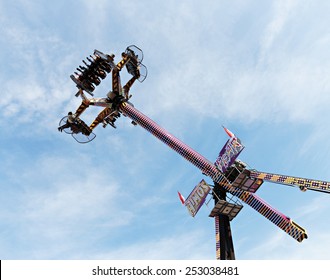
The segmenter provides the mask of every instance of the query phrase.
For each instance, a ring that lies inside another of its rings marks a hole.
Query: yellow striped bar
[[[260,179],[271,182],[281,184],[293,186],[297,186],[302,190],[308,190],[306,189],[317,191],[328,193],[330,193],[330,182],[311,179],[282,175],[270,173],[262,172],[254,170],[250,170],[250,176],[251,178]]]
[[[87,100],[83,100],[81,104],[78,108],[75,113],[75,117],[79,117],[86,109],[87,108],[89,107],[90,102]]]
[[[129,60],[130,59],[128,55],[124,53],[122,53],[122,59],[119,63],[118,61],[117,67],[118,71],[121,71],[124,66]]]
[[[92,130],[108,116],[113,110],[111,108],[107,107],[103,109],[95,119],[91,125],[90,124],[90,129]]]

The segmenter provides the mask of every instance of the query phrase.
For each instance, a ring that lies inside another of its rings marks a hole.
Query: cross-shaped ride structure
[[[147,68],[142,64],[143,56],[142,50],[134,45],[130,45],[122,54],[122,58],[116,65],[114,61],[115,56],[102,53],[97,50],[83,61],[84,65],[78,67],[76,72],[71,77],[78,89],[76,96],[82,98],[82,103],[74,113],[70,112],[61,119],[58,129],[72,135],[75,140],[80,143],[86,143],[91,141],[97,136],[92,132],[101,123],[105,128],[108,124],[116,129],[115,121],[122,115],[131,119],[133,125],[139,125],[201,170],[202,174],[210,178],[213,182],[212,187],[203,180],[199,182],[186,199],[179,193],[181,201],[187,208],[191,216],[195,216],[200,208],[205,202],[208,195],[212,194],[215,204],[209,216],[214,218],[216,235],[216,259],[235,259],[234,247],[231,233],[230,222],[239,213],[243,206],[240,201],[244,202],[299,242],[307,238],[307,232],[290,218],[272,207],[255,194],[264,181],[298,187],[303,191],[309,190],[330,193],[330,183],[322,181],[262,172],[252,169],[248,169],[246,164],[236,158],[244,148],[239,138],[225,127],[229,139],[219,153],[214,163],[210,161],[177,138],[141,112],[129,101],[131,97],[130,89],[136,80],[143,82],[147,75]],[[93,98],[93,91],[110,72],[112,76],[112,88],[103,98]],[[99,106],[104,108],[89,126],[79,117],[89,106]],[[122,87],[120,73],[125,66],[132,78]],[[87,94],[91,95],[91,98],[87,98]]]

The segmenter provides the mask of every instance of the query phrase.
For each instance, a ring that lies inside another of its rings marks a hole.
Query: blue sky
[[[134,106],[213,162],[227,138],[220,125],[225,126],[238,135],[246,147],[239,158],[258,170],[330,181],[330,133],[328,128],[330,96],[329,12],[330,8],[328,1],[145,1],[16,1],[0,0],[0,81],[2,86],[0,104],[0,159],[0,259],[215,259],[214,221],[207,216],[212,209],[203,207],[195,218],[191,218],[178,199],[177,189],[186,197],[202,178],[211,183],[198,170],[140,127],[133,127],[127,118],[118,119],[117,129],[96,127],[96,140],[86,145],[77,144],[73,138],[57,131],[58,122],[67,112],[75,110],[81,102],[75,97],[76,87],[69,77],[82,60],[96,49],[116,55],[116,62],[127,45],[135,44],[143,50],[149,74],[144,83],[134,85],[131,91]],[[237,259],[330,259],[329,225],[330,197],[326,194],[310,191],[303,193],[294,188],[264,183],[257,195],[307,229],[309,237],[300,244],[246,205],[231,225]],[[95,95],[103,97],[112,84],[108,78],[95,90]],[[81,117],[89,123],[100,110],[92,108]]]

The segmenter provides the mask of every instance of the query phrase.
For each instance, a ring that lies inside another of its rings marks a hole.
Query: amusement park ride
[[[243,206],[239,201],[240,200],[247,204],[299,242],[308,237],[305,230],[288,217],[272,207],[255,194],[264,181],[298,187],[303,191],[309,190],[330,193],[330,182],[295,177],[262,172],[252,169],[248,169],[246,164],[236,158],[244,148],[240,140],[229,129],[224,128],[230,138],[225,144],[214,163],[211,162],[161,127],[134,107],[130,100],[131,96],[129,92],[131,87],[136,80],[143,82],[147,75],[147,68],[142,64],[143,56],[142,50],[132,44],[123,52],[121,61],[115,64],[113,55],[105,54],[97,50],[91,56],[86,58],[88,62],[83,60],[84,66],[80,66],[71,78],[75,82],[78,89],[76,96],[82,97],[82,102],[75,113],[70,112],[61,119],[58,130],[70,134],[78,143],[86,143],[92,141],[96,136],[93,131],[97,125],[102,124],[105,128],[108,124],[115,128],[115,121],[122,115],[131,119],[133,125],[140,125],[202,171],[203,174],[211,178],[215,185],[211,186],[203,180],[195,187],[186,200],[179,192],[179,197],[188,210],[191,216],[195,216],[200,208],[206,201],[207,197],[210,193],[216,203],[209,216],[214,217],[216,230],[216,259],[235,259],[235,255],[230,226],[230,221],[237,216]],[[86,93],[92,96],[96,86],[111,73],[112,75],[112,90],[107,93],[106,97],[100,98],[87,98]],[[104,108],[89,126],[79,117],[90,105],[104,107]],[[125,67],[132,78],[122,87],[120,77],[120,71]]]

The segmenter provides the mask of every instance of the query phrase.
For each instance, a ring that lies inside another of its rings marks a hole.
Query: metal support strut
[[[219,232],[217,243],[217,259],[222,260],[235,260],[234,246],[233,243],[230,225],[229,215],[219,214],[215,218],[216,233]],[[213,182],[215,186],[213,190],[215,193],[214,198],[215,206],[220,199],[226,201],[226,190],[222,187],[216,182]]]

